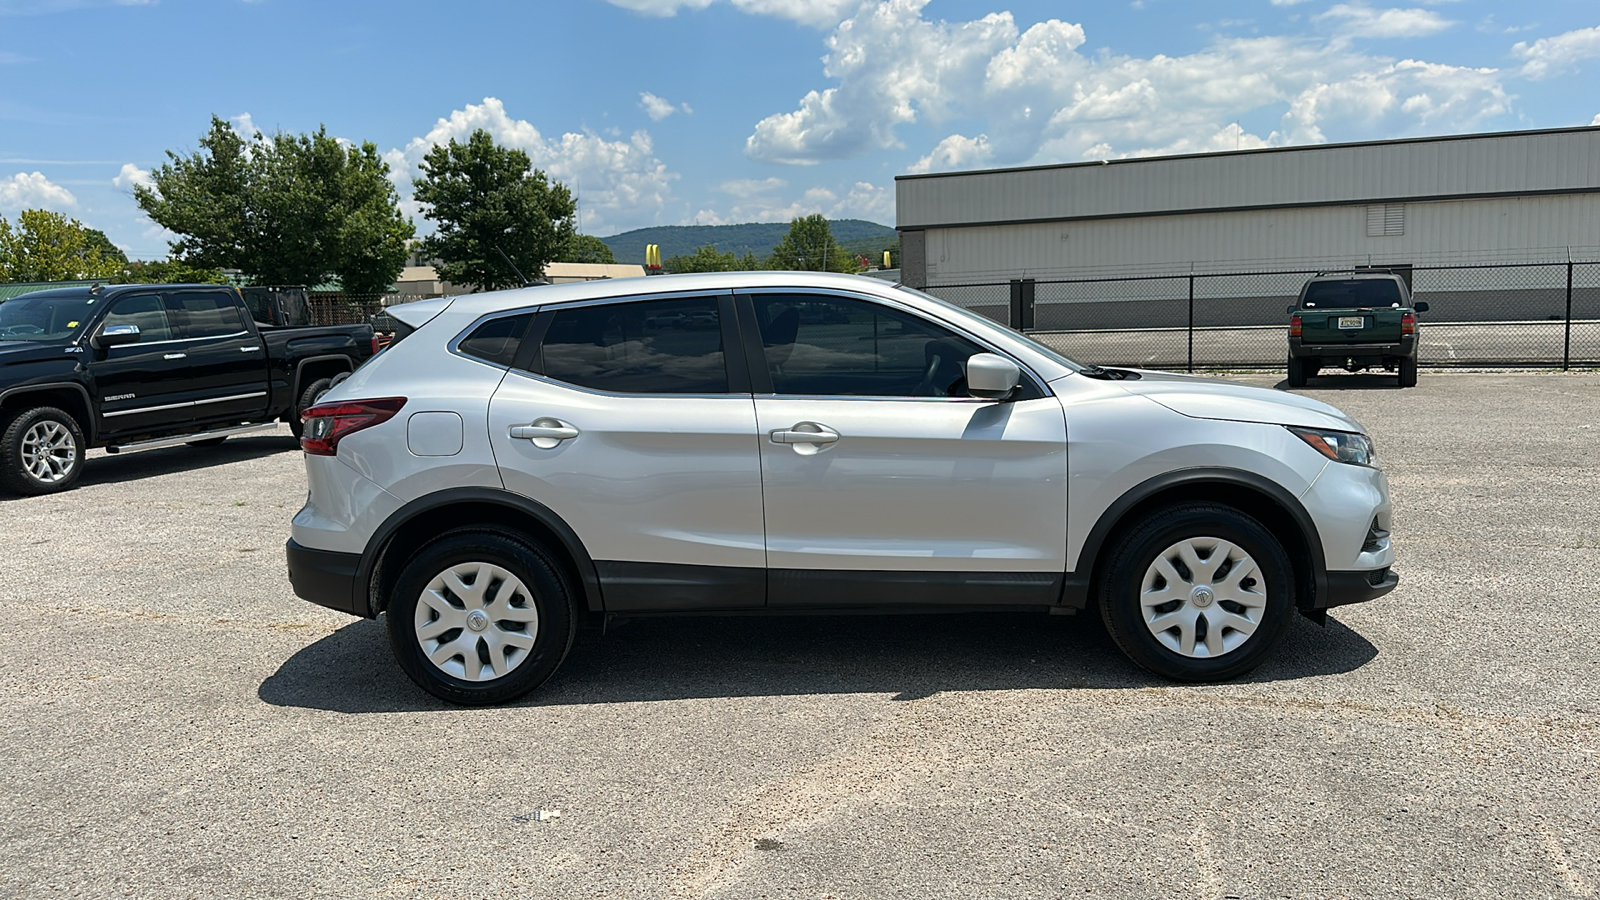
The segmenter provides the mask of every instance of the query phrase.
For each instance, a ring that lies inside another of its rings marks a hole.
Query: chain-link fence
[[[309,294],[308,301],[312,315],[312,322],[323,325],[350,324],[373,324],[373,316],[398,299],[398,295],[348,295],[341,293],[319,293]]]
[[[1020,330],[1072,358],[1099,364],[1171,369],[1280,367],[1286,359],[1287,310],[1315,270],[1293,270],[1043,281],[1019,279],[1010,282],[929,287],[928,292]],[[1600,366],[1600,262],[1579,262],[1422,267],[1378,267],[1407,279],[1416,300],[1429,303],[1428,312],[1419,314],[1420,362],[1428,366]]]

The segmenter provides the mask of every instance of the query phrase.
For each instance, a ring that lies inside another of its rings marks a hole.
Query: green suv
[[[1291,316],[1288,340],[1287,379],[1289,387],[1301,387],[1322,368],[1343,368],[1351,372],[1379,366],[1388,371],[1398,371],[1399,387],[1412,387],[1417,383],[1418,343],[1416,313],[1428,311],[1427,302],[1414,302],[1403,278],[1387,272],[1320,274],[1305,283],[1295,304],[1286,309]]]

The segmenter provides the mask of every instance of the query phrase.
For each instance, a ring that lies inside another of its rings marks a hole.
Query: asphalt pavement
[[[1595,897],[1600,880],[1600,374],[1423,372],[1419,388],[1398,391],[1389,377],[1318,377],[1305,393],[1339,405],[1369,426],[1394,492],[1401,587],[1380,601],[1334,611],[1325,629],[1298,619],[1277,657],[1246,679],[1214,686],[1175,686],[1134,669],[1090,617],[1011,616],[637,619],[578,646],[552,682],[521,704],[482,711],[443,707],[411,685],[391,660],[381,623],[355,620],[295,599],[286,580],[282,546],[305,491],[301,458],[286,429],[207,450],[183,447],[90,460],[82,487],[61,496],[0,502],[0,897],[289,897],[1039,898]]]

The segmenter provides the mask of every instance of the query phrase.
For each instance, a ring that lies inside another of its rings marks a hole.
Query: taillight
[[[371,338],[370,350],[371,348],[371,355],[376,355],[380,349],[380,340],[375,332]]]
[[[1298,315],[1293,315],[1290,322],[1289,331],[1289,336],[1294,337],[1300,337],[1302,334],[1302,317]]]
[[[1401,325],[1401,331],[1402,335],[1410,335],[1415,333],[1416,322],[1414,314],[1410,312],[1406,312],[1402,314]]]
[[[406,397],[338,402],[315,405],[301,413],[303,424],[301,447],[308,455],[336,456],[339,441],[346,436],[382,423],[393,417],[406,404]]]

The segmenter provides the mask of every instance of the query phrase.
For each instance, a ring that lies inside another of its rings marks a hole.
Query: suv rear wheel
[[[1418,366],[1417,359],[1401,358],[1398,365],[1398,377],[1399,387],[1404,388],[1415,387],[1418,380]]]
[[[499,532],[466,531],[449,534],[420,550],[397,578],[387,613],[387,633],[400,666],[417,685],[441,700],[464,705],[493,705],[523,697],[548,679],[565,657],[573,641],[575,626],[571,592],[546,553],[535,545]]]
[[[1254,669],[1280,641],[1294,609],[1289,560],[1280,542],[1256,520],[1234,508],[1215,504],[1187,504],[1153,511],[1132,527],[1112,553],[1099,588],[1101,614],[1113,639],[1130,658],[1149,670],[1175,680],[1193,682],[1229,679]]]
[[[1287,361],[1287,382],[1290,387],[1298,388],[1306,385],[1307,377],[1304,362],[1301,358],[1290,356]]]

